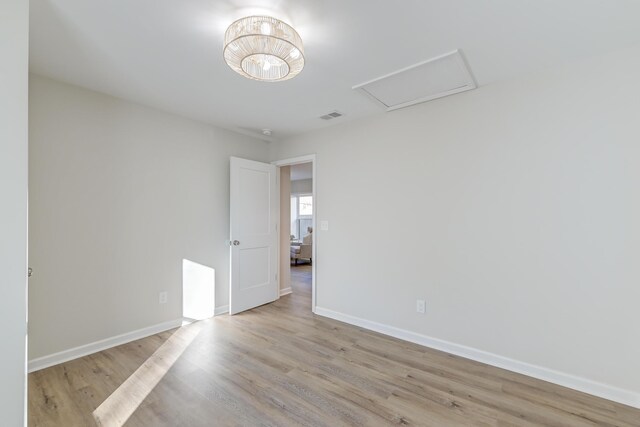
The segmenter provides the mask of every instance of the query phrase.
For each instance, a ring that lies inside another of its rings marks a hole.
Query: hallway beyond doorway
[[[305,295],[310,296],[311,292],[312,272],[311,264],[301,264],[297,265],[291,265],[291,285],[293,293],[300,293]]]

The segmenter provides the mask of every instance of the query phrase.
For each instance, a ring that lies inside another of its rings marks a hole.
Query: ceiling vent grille
[[[353,89],[362,91],[384,106],[389,111],[474,89],[477,87],[470,71],[460,51],[456,50],[447,54],[425,61],[358,85],[354,86]]]
[[[325,120],[330,120],[343,116],[343,114],[337,111],[333,111],[333,112],[327,114],[320,117],[320,119]]]

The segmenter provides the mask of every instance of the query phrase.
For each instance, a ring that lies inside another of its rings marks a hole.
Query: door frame
[[[316,153],[307,155],[279,160],[270,163],[278,167],[278,175],[280,177],[279,168],[283,166],[289,166],[306,163],[312,163],[312,192],[313,202],[312,211],[313,209],[312,218],[313,235],[312,244],[312,312],[316,314],[316,305],[317,283],[316,279],[317,251],[317,242],[319,234],[316,225],[317,220],[316,167]],[[278,233],[278,248],[281,249],[280,233]],[[278,271],[278,276],[278,277],[282,277],[282,272]],[[280,269],[280,259],[278,259],[278,270]],[[280,255],[280,250],[278,250],[278,258]],[[281,223],[279,226],[283,226]]]

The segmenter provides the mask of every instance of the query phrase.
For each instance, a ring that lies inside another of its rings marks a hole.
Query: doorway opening
[[[311,311],[315,312],[316,300],[315,278],[316,274],[316,218],[317,206],[315,194],[315,155],[301,157],[274,162],[279,168],[280,201],[279,264],[279,276],[280,296],[292,294],[294,299],[302,304],[310,304]]]

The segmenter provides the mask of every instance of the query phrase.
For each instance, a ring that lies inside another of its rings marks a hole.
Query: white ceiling
[[[308,163],[298,164],[290,166],[290,180],[295,181],[308,179],[312,179],[312,163]]]
[[[177,1],[140,0],[31,0],[31,68],[33,72],[241,132],[254,132],[261,137],[260,129],[271,128],[275,139],[382,112],[379,106],[350,87],[426,59],[461,48],[477,81],[480,86],[581,57],[594,55],[640,43],[640,0],[366,0],[199,0]],[[238,17],[264,11],[289,22],[298,30],[305,44],[306,67],[298,77],[286,82],[262,83],[245,79],[229,69],[222,59],[223,35],[227,25]],[[325,122],[318,117],[334,110],[344,113],[344,117]]]

